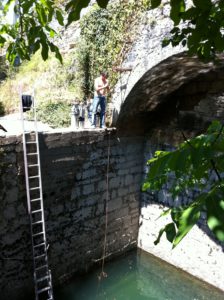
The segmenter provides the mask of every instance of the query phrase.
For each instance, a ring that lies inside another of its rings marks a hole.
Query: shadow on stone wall
[[[163,61],[155,67],[145,73],[143,77],[137,82],[121,106],[121,110],[117,122],[116,126],[119,132],[126,134],[144,134],[156,126],[165,127],[169,125],[177,126],[177,117],[180,126],[186,127],[199,132],[212,118],[216,117],[223,118],[220,114],[220,109],[223,109],[223,101],[216,101],[216,105],[208,105],[199,104],[207,99],[208,95],[213,98],[218,95],[220,96],[224,90],[224,68],[222,59],[220,56],[220,63],[216,65],[212,63],[204,63],[200,61],[195,57],[188,57],[186,53],[182,53],[173,56]],[[193,123],[189,115],[189,111],[194,113]]]

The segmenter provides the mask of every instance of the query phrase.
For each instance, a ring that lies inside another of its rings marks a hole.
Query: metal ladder
[[[23,135],[23,145],[24,157],[25,175],[26,185],[27,201],[28,213],[30,218],[30,222],[32,246],[35,290],[35,300],[53,300],[53,292],[51,274],[48,263],[48,258],[47,251],[48,247],[46,239],[46,235],[44,215],[43,200],[42,186],[40,162],[39,143],[37,125],[37,119],[34,95],[24,95],[20,94],[20,105]],[[34,126],[33,130],[24,128],[28,127],[24,118],[24,112],[28,111],[29,109],[32,114],[32,126]]]

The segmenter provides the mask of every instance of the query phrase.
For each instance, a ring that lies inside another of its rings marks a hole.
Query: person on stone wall
[[[105,128],[105,122],[106,102],[106,95],[108,91],[109,93],[109,85],[108,76],[107,72],[103,72],[105,71],[101,72],[99,77],[96,78],[94,82],[94,91],[95,89],[94,95],[92,113],[92,126],[90,127],[95,128],[96,126],[96,116],[98,108],[99,105],[100,107],[100,128]]]
[[[72,105],[71,112],[71,127],[74,129],[78,129],[79,127],[79,120],[80,110],[79,112],[80,101],[77,99],[76,98]]]
[[[84,102],[80,102],[79,107],[79,119],[78,117],[79,124],[79,128],[82,129],[84,128],[85,118],[86,109],[85,106]]]
[[[91,96],[89,96],[87,100],[86,109],[87,109],[87,113],[88,127],[91,126],[92,122],[92,114],[93,104],[92,106],[93,100]]]

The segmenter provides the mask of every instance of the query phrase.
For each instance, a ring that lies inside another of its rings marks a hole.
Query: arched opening
[[[143,77],[137,82],[125,100],[121,107],[116,126],[121,133],[130,134],[144,134],[155,128],[164,128],[167,132],[167,128],[173,129],[179,127],[184,130],[190,130],[198,133],[205,128],[212,118],[221,118],[220,110],[222,100],[220,98],[224,89],[224,64],[222,60],[216,65],[212,62],[206,63],[200,61],[195,57],[188,57],[186,53],[182,53],[170,57],[145,73]]]

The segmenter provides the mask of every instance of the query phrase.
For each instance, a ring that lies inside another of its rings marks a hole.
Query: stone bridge
[[[169,32],[172,25],[168,16],[169,11],[167,5],[163,5],[161,8],[145,13],[142,24],[139,29],[139,35],[121,67],[131,70],[124,72],[120,71],[120,78],[117,84],[112,101],[113,117],[112,124],[116,126],[120,131],[127,133],[143,133],[147,132],[153,128],[163,125],[164,129],[176,120],[178,115],[178,126],[189,129],[188,122],[191,130],[194,129],[204,128],[210,120],[211,105],[208,105],[209,99],[216,97],[221,97],[224,85],[223,78],[223,66],[222,57],[220,57],[220,63],[216,65],[212,63],[204,63],[200,61],[195,57],[188,57],[186,51],[181,45],[177,47],[162,47],[162,40],[169,35]],[[223,116],[219,109],[216,105],[212,107],[212,117],[219,118]]]
[[[181,245],[172,250],[170,244],[165,240],[155,247],[154,243],[158,230],[164,226],[158,217],[161,213],[162,207],[169,205],[172,200],[164,189],[156,195],[141,194],[141,186],[145,177],[146,161],[160,147],[171,146],[182,138],[180,130],[188,137],[202,131],[211,119],[224,119],[224,73],[222,60],[218,65],[201,63],[194,57],[189,58],[182,47],[170,48],[161,48],[161,41],[168,33],[171,26],[166,5],[152,12],[147,12],[139,29],[139,36],[128,54],[122,67],[129,69],[131,65],[132,70],[120,74],[120,80],[115,88],[113,100],[113,122],[118,130],[73,131],[69,129],[58,132],[47,132],[39,134],[47,232],[49,247],[49,258],[54,286],[60,285],[76,273],[94,266],[101,258],[104,244],[106,202],[108,219],[107,236],[107,257],[111,258],[124,253],[128,250],[139,247],[204,280],[224,290],[223,276],[224,260],[223,246],[208,235],[203,221],[186,237]],[[29,220],[26,207],[26,193],[25,189],[22,141],[21,136],[8,136],[0,138],[0,200],[1,204],[0,217],[0,281],[1,299],[22,300],[24,296],[31,295],[29,299],[33,299],[32,259]],[[183,203],[190,199],[182,198]]]

